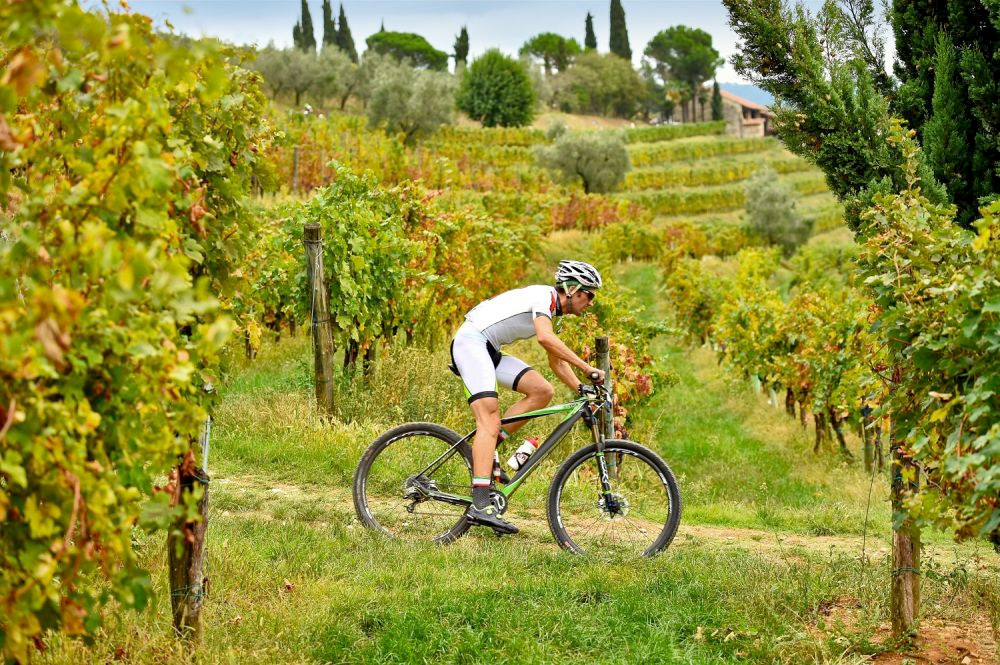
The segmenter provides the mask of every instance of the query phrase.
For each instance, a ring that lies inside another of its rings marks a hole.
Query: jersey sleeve
[[[539,295],[533,299],[531,313],[532,311],[532,320],[540,316],[544,316],[550,319],[554,317],[557,307],[557,303],[555,291],[550,289],[543,290],[539,290]]]

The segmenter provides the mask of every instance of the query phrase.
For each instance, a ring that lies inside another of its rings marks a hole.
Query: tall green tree
[[[597,40],[593,25],[593,17],[588,11],[585,21],[585,35],[584,46],[585,50],[597,50]]]
[[[316,51],[316,42],[313,24],[307,0],[301,0],[301,16],[299,45],[302,50],[311,53]]]
[[[1000,106],[996,101],[1000,92],[1000,6],[990,0],[952,0],[940,3],[911,0],[897,0],[892,7],[891,18],[897,49],[894,71],[901,84],[892,96],[892,108],[915,129],[934,173],[947,187],[950,199],[958,207],[957,220],[966,227],[977,217],[980,206],[995,198],[1000,190],[1000,174],[996,167],[1000,160]],[[930,138],[924,133],[931,127],[934,132]]]
[[[546,76],[551,75],[554,71],[565,71],[569,65],[572,57],[582,52],[578,43],[575,39],[563,37],[554,33],[548,32],[536,35],[525,42],[519,50],[519,55],[530,55],[541,60]]]
[[[629,118],[635,114],[646,97],[646,88],[641,78],[628,62],[612,54],[601,54],[594,51],[581,54],[566,72],[554,78],[554,101],[557,107],[568,112],[582,113]]]
[[[678,25],[659,32],[650,40],[644,52],[645,56],[653,61],[655,70],[665,85],[668,80],[683,82],[689,88],[686,97],[691,103],[691,115],[684,107],[684,121],[695,118],[694,105],[704,82],[713,78],[716,70],[724,61],[713,47],[711,35],[701,29]]]
[[[324,47],[332,44],[336,44],[336,27],[332,15],[332,8],[329,0],[323,0],[322,8],[323,20],[323,34],[322,43]]]
[[[444,52],[436,49],[423,37],[414,33],[405,33],[381,30],[367,38],[366,42],[369,49],[376,52],[393,56],[398,59],[409,59],[415,67],[443,71],[447,69],[448,55]]]
[[[713,81],[713,89],[711,103],[711,119],[715,121],[724,120],[723,102],[719,85],[717,81]]]
[[[632,57],[632,52],[629,43],[624,10],[620,0],[612,0],[610,7],[610,31],[609,48],[610,52],[621,57],[630,62]]]
[[[302,43],[302,32],[301,25],[300,21],[296,21],[293,27],[293,43],[294,47],[299,49],[303,48]]]
[[[899,145],[884,141],[891,129],[889,99],[882,91],[884,73],[877,64],[884,61],[884,51],[877,40],[865,39],[878,28],[873,12],[856,12],[857,21],[833,3],[827,3],[815,18],[792,8],[783,0],[722,0],[729,11],[730,24],[742,41],[738,53],[731,58],[736,71],[774,95],[776,102],[773,107],[777,132],[789,149],[818,165],[825,173],[831,190],[845,202],[845,218],[851,229],[860,230],[860,213],[877,193],[896,193],[906,189],[905,158]],[[934,204],[948,201],[947,192],[936,177],[925,154],[915,156],[923,193]],[[864,4],[867,0],[850,0]]]
[[[405,143],[411,143],[434,132],[438,127],[451,121],[455,104],[455,78],[448,73],[426,70],[415,71],[404,63],[392,62],[378,68],[372,83],[371,95],[366,110],[371,127],[384,127],[389,134],[402,134]]]
[[[459,34],[456,38],[454,45],[454,51],[453,56],[457,67],[460,62],[464,65],[467,61],[469,49],[469,38],[466,26],[462,26]]]
[[[359,60],[355,44],[347,20],[342,2],[339,9],[339,15],[337,25],[336,45],[349,56],[352,61],[357,64]]]
[[[475,60],[469,67],[463,77],[457,95],[457,105],[473,119],[481,121],[484,126],[524,126],[533,119],[536,99],[534,88],[528,73],[520,63],[495,49],[491,49]]]

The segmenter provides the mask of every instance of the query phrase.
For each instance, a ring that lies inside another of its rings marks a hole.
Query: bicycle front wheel
[[[449,503],[446,499],[471,501],[472,466],[470,445],[463,443],[456,447],[460,435],[445,427],[430,423],[408,423],[387,431],[372,443],[363,455],[354,476],[353,493],[357,516],[367,526],[391,537],[407,540],[449,543],[464,534],[471,526],[464,517],[466,504]]]
[[[607,554],[613,556],[653,556],[667,547],[675,536],[681,517],[681,498],[675,477],[666,463],[653,451],[637,443],[623,440],[606,440],[604,451],[605,460],[609,463],[610,492],[606,495],[602,488],[595,444],[580,449],[565,462],[553,480],[548,497],[548,520],[552,534],[561,547],[577,554]]]

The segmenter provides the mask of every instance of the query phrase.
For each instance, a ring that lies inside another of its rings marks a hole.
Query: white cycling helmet
[[[599,289],[602,285],[602,279],[600,273],[591,265],[582,261],[568,260],[561,260],[555,273],[555,279],[557,286],[576,286],[588,290]]]

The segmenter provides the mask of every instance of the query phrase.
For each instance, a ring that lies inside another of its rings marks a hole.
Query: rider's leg
[[[470,403],[475,419],[477,428],[472,447],[473,475],[475,479],[486,479],[485,487],[477,491],[475,483],[473,489],[473,500],[477,507],[484,507],[489,501],[489,480],[492,476],[495,450],[500,427],[500,421],[498,401],[497,397],[485,396],[474,400]]]
[[[522,399],[510,406],[504,414],[504,418],[517,415],[546,407],[554,397],[554,387],[536,370],[528,368],[518,379],[512,388],[525,396]],[[504,429],[511,435],[529,421],[520,421],[512,423],[505,424]]]

